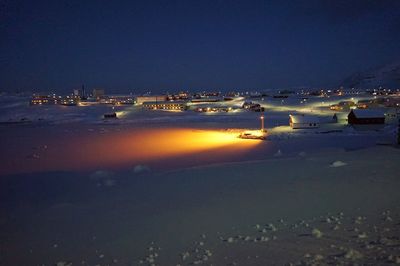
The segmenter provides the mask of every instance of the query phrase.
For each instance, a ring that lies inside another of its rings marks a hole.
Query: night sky
[[[101,87],[111,92],[136,92],[149,90],[156,91],[205,88],[230,89],[258,88],[265,89],[307,86],[336,86],[347,76],[359,71],[396,61],[400,59],[400,1],[319,1],[195,1],[64,1],[58,0],[40,1],[0,0],[0,90],[14,91],[19,90],[45,91],[52,89],[61,92],[66,92],[85,84],[88,88]]]

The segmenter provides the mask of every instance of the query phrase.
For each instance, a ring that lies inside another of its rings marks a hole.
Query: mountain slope
[[[375,88],[382,87],[395,89],[400,88],[400,62],[390,64],[383,67],[373,69],[368,71],[357,73],[345,79],[340,85],[346,88]]]

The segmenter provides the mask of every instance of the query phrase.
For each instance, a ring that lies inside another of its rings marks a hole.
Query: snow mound
[[[334,162],[329,166],[332,167],[341,167],[346,165],[348,164],[342,161],[336,161]]]
[[[148,166],[144,165],[137,165],[133,168],[133,172],[136,174],[150,171],[150,168]]]
[[[109,178],[113,176],[113,173],[108,171],[102,170],[98,170],[94,172],[89,176],[93,179],[105,179]]]

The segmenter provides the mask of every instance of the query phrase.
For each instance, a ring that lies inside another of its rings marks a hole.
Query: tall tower
[[[84,85],[82,83],[82,87],[81,91],[82,95],[81,94],[81,99],[86,99],[86,94]]]

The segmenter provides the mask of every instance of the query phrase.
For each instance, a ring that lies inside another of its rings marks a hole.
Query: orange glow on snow
[[[128,133],[115,136],[115,139],[110,140],[109,138],[101,136],[89,146],[87,151],[90,158],[98,157],[99,151],[102,155],[96,160],[101,160],[106,164],[111,162],[122,163],[125,161],[140,160],[149,160],[162,159],[177,156],[182,156],[210,150],[221,149],[222,154],[225,148],[227,153],[232,149],[238,151],[249,148],[257,144],[259,141],[251,141],[238,138],[238,134],[229,132],[201,130],[181,129],[153,129],[149,130],[144,130],[134,133]]]
[[[185,160],[191,165],[199,165],[227,161],[232,158],[250,150],[261,142],[261,140],[248,140],[238,138],[238,132],[173,128],[134,129],[118,132],[85,132],[76,135],[63,137],[62,139],[56,139],[48,140],[48,150],[37,160],[22,160],[6,162],[11,170],[4,172],[30,172],[60,170],[73,170],[102,169],[132,166],[142,163],[153,165],[164,163],[186,167]],[[19,167],[12,167],[16,162]]]

